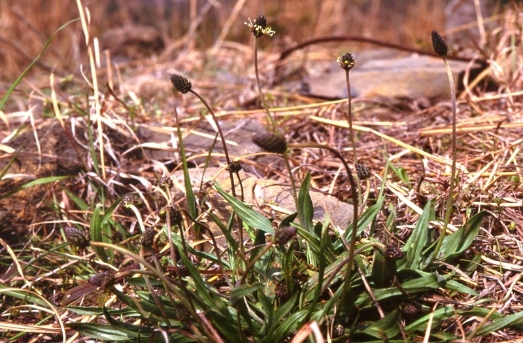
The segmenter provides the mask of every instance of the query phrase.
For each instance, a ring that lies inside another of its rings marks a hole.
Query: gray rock
[[[355,97],[371,98],[377,97],[390,98],[401,98],[416,99],[423,98],[435,100],[450,97],[447,75],[441,58],[422,56],[414,54],[392,58],[390,55],[384,58],[378,54],[376,59],[376,54],[363,52],[354,54],[357,65],[350,71],[351,95]],[[347,98],[345,72],[333,61],[327,72],[319,73],[312,73],[308,80],[310,87],[310,95],[329,98]],[[467,67],[467,63],[450,61],[455,81],[457,84],[457,75]]]
[[[296,211],[295,202],[291,191],[291,187],[272,180],[261,179],[254,175],[241,171],[240,175],[245,193],[244,203],[252,205],[254,209],[276,218],[283,217]],[[349,204],[330,197],[320,192],[310,190],[310,194],[314,209],[314,220],[323,222],[328,215],[332,224],[340,231],[344,231],[353,220],[353,206]],[[190,169],[191,182],[195,188],[199,188],[203,178],[204,182],[212,181],[218,182],[223,189],[230,190],[230,184],[228,172],[218,168],[208,168],[202,176],[203,171],[199,169]],[[225,220],[229,217],[231,209],[221,196],[216,193],[212,193],[207,199],[215,210],[217,215]],[[183,192],[183,171],[177,171],[172,176],[175,186],[178,192]],[[240,194],[240,189],[238,186],[235,193]]]

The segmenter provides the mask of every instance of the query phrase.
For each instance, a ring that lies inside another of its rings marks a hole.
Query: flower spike
[[[431,39],[433,48],[436,54],[437,54],[442,57],[447,55],[448,51],[448,47],[443,38],[437,31],[433,30],[431,33]]]
[[[347,71],[351,70],[355,65],[355,63],[354,56],[350,53],[345,53],[345,54],[339,57],[338,57],[337,61],[341,68]]]
[[[262,15],[261,15],[253,21],[252,22],[250,18],[249,17],[248,22],[245,22],[245,26],[246,24],[250,29],[253,34],[256,38],[259,38],[265,35],[272,37],[276,33],[272,28],[267,26],[267,22],[266,18]]]
[[[178,74],[170,74],[170,78],[171,82],[176,90],[181,93],[184,94],[192,90],[192,85],[190,80]]]

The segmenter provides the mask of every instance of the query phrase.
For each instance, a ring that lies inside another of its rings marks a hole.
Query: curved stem
[[[222,144],[227,165],[228,166],[230,166],[231,162],[230,158],[228,154],[228,151],[226,143],[225,138],[222,131],[217,119],[214,113],[206,101],[196,92],[191,89],[190,92],[196,96],[205,106],[211,115],[216,125]],[[233,196],[236,196],[235,192],[234,179],[233,171],[232,171],[228,168],[231,184],[231,191]]]

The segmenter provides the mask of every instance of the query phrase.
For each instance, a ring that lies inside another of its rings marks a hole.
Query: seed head
[[[162,176],[157,182],[157,186],[170,188],[173,187],[173,180],[168,176]]]
[[[345,327],[341,324],[339,324],[335,326],[333,333],[333,337],[335,337],[335,338],[343,336],[345,333]]]
[[[263,29],[266,28],[267,24],[267,22],[266,18],[262,15],[259,16],[259,17],[254,20],[254,24],[259,26]]]
[[[228,165],[227,170],[233,173],[238,173],[242,170],[242,166],[239,161],[233,161]]]
[[[418,308],[412,303],[410,302],[403,304],[400,306],[400,310],[401,310],[403,314],[409,315],[413,315],[419,312]]]
[[[443,38],[439,33],[434,30],[432,30],[431,35],[431,39],[433,48],[436,54],[437,54],[442,57],[447,56],[448,51],[448,47]]]
[[[110,271],[104,271],[97,274],[96,274],[89,279],[88,283],[95,286],[104,288],[107,286],[111,285],[114,281],[114,272]]]
[[[398,260],[402,258],[403,258],[404,254],[398,247],[392,245],[388,245],[386,248],[384,255],[385,255],[386,259],[391,260]]]
[[[123,206],[127,207],[134,206],[132,205],[136,206],[140,204],[141,203],[141,199],[138,194],[132,193],[125,195],[122,201]]]
[[[271,29],[273,28],[267,26],[267,22],[266,18],[262,15],[252,21],[249,17],[249,21],[244,23],[246,24],[250,29],[253,34],[256,38],[259,38],[265,35],[272,37],[275,33],[275,31]]]
[[[275,292],[275,294],[279,301],[282,303],[286,302],[290,297],[289,293],[285,280],[281,280],[276,287]]]
[[[191,317],[190,313],[185,307],[180,304],[180,305],[175,307],[176,319],[180,321],[188,321]]]
[[[148,227],[145,231],[141,236],[140,239],[140,243],[145,247],[150,247],[153,245],[155,234],[156,236],[156,232],[152,227]]]
[[[288,226],[278,229],[275,233],[274,240],[275,244],[281,246],[285,244],[293,238],[296,234],[297,230],[295,227]]]
[[[192,89],[192,85],[190,80],[178,74],[170,74],[170,79],[172,84],[177,91],[183,94],[187,93],[188,92]]]
[[[287,149],[287,141],[285,137],[281,135],[265,133],[263,134],[256,134],[252,137],[252,141],[258,146],[268,152],[284,154]]]
[[[337,61],[341,68],[347,71],[349,71],[355,66],[355,62],[354,57],[351,53],[345,53],[345,54],[338,57]]]
[[[89,245],[90,241],[89,233],[87,231],[70,226],[66,226],[64,229],[64,232],[66,239],[75,245],[82,249],[86,248]]]
[[[369,168],[364,165],[365,164],[360,163],[356,163],[355,166],[355,170],[356,168],[357,175],[360,180],[364,180],[369,178],[371,176]]]

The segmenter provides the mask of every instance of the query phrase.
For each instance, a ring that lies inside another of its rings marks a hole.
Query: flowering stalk
[[[451,96],[452,116],[452,138],[451,136],[452,153],[451,174],[450,179],[449,192],[446,205],[444,221],[442,230],[433,254],[431,257],[431,262],[437,258],[443,242],[450,220],[456,180],[456,169],[457,149],[456,126],[456,94],[453,76],[447,57],[448,47],[440,34],[434,30],[431,33],[431,39],[434,51],[443,59],[448,78]]]
[[[255,38],[254,53],[254,62],[256,82],[262,105],[266,113],[268,119],[272,126],[273,133],[276,133],[277,127],[274,119],[270,113],[264,95],[262,91],[259,77],[258,64],[258,39],[265,35],[272,37],[276,33],[272,28],[267,26],[267,22],[266,18],[262,15],[261,15],[252,22],[249,17],[249,23],[245,23],[250,29]]]
[[[349,72],[355,65],[355,61],[353,55],[350,53],[346,53],[339,57],[337,61],[341,68],[345,70],[346,76],[346,81],[348,96],[347,95],[348,113],[347,118],[349,125],[349,129],[353,154],[353,159],[354,163],[357,163],[357,158],[355,141],[353,128],[352,117],[351,93]]]
[[[249,17],[249,21],[245,23],[250,29],[255,38],[254,55],[254,62],[256,82],[258,91],[262,105],[266,113],[266,115],[272,127],[272,134],[257,134],[253,136],[253,142],[267,151],[270,152],[282,154],[289,174],[289,178],[292,188],[292,194],[295,201],[297,202],[297,198],[296,185],[287,153],[287,142],[284,136],[278,133],[276,122],[270,112],[263,93],[261,87],[258,68],[258,39],[265,35],[271,37],[276,33],[271,27],[267,26],[267,19],[262,15],[261,15],[252,22]]]
[[[176,74],[171,74],[170,76],[171,82],[175,89],[180,93],[185,94],[189,92],[195,95],[204,105],[207,109],[211,115],[216,125],[222,144],[227,165],[227,170],[229,171],[231,183],[231,191],[233,196],[235,196],[235,192],[234,179],[233,173],[238,172],[237,167],[237,163],[231,163],[226,143],[225,138],[222,131],[217,119],[214,113],[210,107],[204,99],[196,92],[192,89],[192,85],[190,80],[180,75]]]

